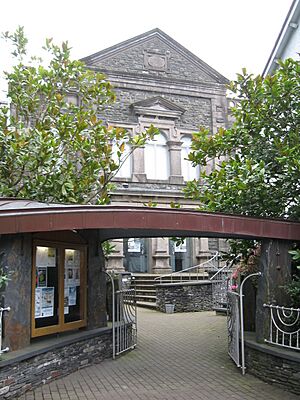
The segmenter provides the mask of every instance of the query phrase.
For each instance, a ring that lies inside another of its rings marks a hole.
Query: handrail
[[[179,271],[173,272],[169,274],[161,275],[160,276],[155,278],[154,280],[159,282],[160,283],[164,282],[168,283],[173,282],[173,277],[175,276],[179,276],[180,278],[180,282],[184,282],[192,280],[191,279],[191,274],[193,270],[206,269],[208,268],[204,268],[205,265],[210,264],[213,268],[218,269],[211,263],[215,260],[219,258],[220,254],[219,252],[216,252],[210,259],[199,264]],[[190,279],[184,280],[182,279],[184,274],[188,274],[187,273],[189,274],[188,278]],[[171,279],[165,279],[169,277]]]
[[[219,269],[216,272],[209,280],[214,280],[216,276],[220,274],[226,269],[231,269],[232,265],[233,265],[237,258],[237,257],[235,258],[228,263],[226,262],[224,266]]]

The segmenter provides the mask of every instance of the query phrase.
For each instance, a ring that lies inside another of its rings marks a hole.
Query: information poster
[[[80,286],[80,251],[78,250],[70,249],[66,249],[65,252],[65,271],[64,275],[65,279],[65,287],[69,287]]]
[[[37,246],[36,255],[36,266],[39,267],[55,267],[56,265],[56,252],[55,248],[44,247],[42,246]]]
[[[133,252],[137,253],[141,252],[141,243],[139,239],[131,238],[129,239],[128,240],[128,252]]]
[[[73,286],[68,288],[69,289],[68,298],[68,305],[71,306],[75,306],[76,304],[76,294],[77,294],[76,290],[76,286]]]
[[[37,270],[37,287],[47,287],[47,267],[38,267]]]
[[[35,291],[35,318],[53,317],[54,313],[54,287],[37,287]]]
[[[40,288],[36,288],[35,293],[35,318],[39,318],[42,317],[41,306],[41,290]]]
[[[186,242],[186,240],[185,240],[179,244],[175,244],[175,252],[179,253],[182,252],[186,252],[187,250],[186,245],[187,247]]]
[[[69,314],[69,292],[68,288],[65,287],[64,292],[64,314]]]

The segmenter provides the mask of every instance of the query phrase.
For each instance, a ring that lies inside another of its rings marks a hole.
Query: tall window
[[[125,143],[124,151],[122,152],[121,157],[121,161],[122,165],[118,172],[117,172],[115,176],[121,178],[130,178],[132,174],[132,157],[130,154],[131,150],[131,146],[127,143]],[[116,144],[113,144],[113,157],[116,162],[119,162],[117,151],[117,147]]]
[[[145,171],[148,179],[167,180],[169,177],[169,158],[168,151],[167,142],[166,138],[164,134],[160,133],[159,135],[155,136],[155,140],[152,140],[147,143],[145,147]]]
[[[188,155],[191,150],[191,138],[187,136],[183,136],[181,139],[182,143],[181,156],[181,160],[182,174],[184,178],[184,181],[187,181],[200,178],[199,177],[199,167],[193,167],[191,162],[188,159]]]

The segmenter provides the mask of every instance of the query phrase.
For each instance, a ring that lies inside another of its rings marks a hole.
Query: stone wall
[[[81,333],[82,337],[74,340],[68,339],[64,339],[57,343],[53,344],[42,350],[34,351],[34,346],[27,353],[23,351],[18,357],[15,353],[14,358],[9,358],[10,354],[5,355],[0,363],[0,399],[7,399],[17,398],[23,393],[55,379],[69,374],[88,365],[98,363],[107,358],[112,356],[112,330],[107,328],[103,328],[98,330]]]
[[[107,70],[122,73],[131,73],[142,74],[148,79],[152,77],[167,79],[171,81],[179,79],[184,81],[203,82],[215,83],[215,78],[205,71],[203,66],[199,66],[199,63],[194,61],[195,56],[189,59],[187,57],[178,46],[178,44],[167,43],[158,37],[151,37],[141,43],[129,46],[125,49],[111,53],[97,61],[96,66],[101,70]],[[158,57],[165,58],[164,67],[157,69],[147,67],[147,58],[153,54],[157,54]]]
[[[165,99],[183,108],[185,111],[181,118],[176,124],[177,128],[192,129],[197,130],[197,127],[204,126],[211,130],[212,126],[212,110],[211,99],[202,97],[200,94],[197,96],[189,96],[184,93],[178,94],[173,94],[169,89],[169,93],[164,95]],[[133,114],[130,107],[133,103],[147,99],[151,97],[161,96],[161,91],[153,92],[142,91],[137,89],[122,89],[115,87],[114,91],[117,97],[117,101],[111,105],[107,106],[102,117],[110,121],[119,121],[123,123],[128,123],[137,124],[138,120],[137,116]]]
[[[245,350],[246,362],[246,366],[248,371],[259,378],[267,382],[275,385],[283,389],[300,395],[300,354],[294,351],[272,346],[246,342]]]
[[[166,304],[174,304],[175,308],[174,312],[182,312],[205,311],[212,310],[212,283],[209,281],[201,281],[203,282],[191,283],[193,282],[185,283],[161,284],[156,286],[157,307],[160,311],[165,312]]]

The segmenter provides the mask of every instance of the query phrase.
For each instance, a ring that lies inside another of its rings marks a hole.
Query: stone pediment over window
[[[144,116],[163,117],[170,119],[179,119],[185,111],[183,108],[171,102],[160,96],[157,96],[144,100],[134,103],[130,106],[133,108],[134,113],[140,116]]]

